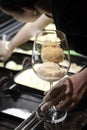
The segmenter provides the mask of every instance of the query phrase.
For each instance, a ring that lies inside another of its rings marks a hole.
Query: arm
[[[76,107],[85,96],[87,96],[87,68],[85,68],[85,69],[78,73],[69,77],[70,79],[70,81],[67,77],[62,83],[58,84],[56,84],[51,91],[47,92],[44,98],[44,100],[45,104],[41,107],[42,111],[46,109],[47,109],[53,105],[54,105],[58,108],[60,109],[71,110],[75,108],[76,108]]]
[[[52,22],[52,19],[47,17],[44,13],[43,15],[41,15],[39,19],[38,19],[34,22],[25,24],[24,26],[16,35],[11,41],[10,48],[13,49],[18,46],[22,44],[27,41],[32,37],[38,32],[43,29],[45,28],[43,27],[45,27],[50,23]]]
[[[12,53],[14,49],[18,46],[19,46],[27,41],[38,32],[46,27],[49,23],[53,22],[54,21],[50,18],[49,18],[44,14],[43,14],[34,22],[30,23],[26,23],[20,30],[11,40],[11,41],[8,42],[4,41],[0,41],[0,54],[1,60],[4,60],[11,56]]]

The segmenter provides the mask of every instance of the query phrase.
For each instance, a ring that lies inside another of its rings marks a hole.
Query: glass
[[[35,36],[34,46],[33,44],[32,59],[32,67],[36,75],[43,80],[47,81],[50,83],[50,89],[53,89],[52,88],[54,83],[58,82],[63,79],[64,79],[65,75],[67,75],[70,65],[70,57],[68,45],[66,36],[62,31],[56,30],[45,30],[40,32]],[[37,115],[42,118],[44,117],[46,122],[55,123],[61,122],[62,121],[66,118],[67,114],[67,111],[61,110],[56,109],[55,106],[53,106],[48,110],[44,112],[42,112],[41,113],[40,108],[43,103],[39,106],[39,107],[37,111]],[[67,66],[63,64],[66,60],[68,62]],[[49,88],[47,85],[48,89],[49,89]]]

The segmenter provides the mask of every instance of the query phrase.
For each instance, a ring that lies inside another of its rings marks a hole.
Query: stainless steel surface
[[[2,12],[0,12],[0,38],[2,38],[2,35],[6,34],[8,36],[7,39],[8,40],[15,35],[24,24],[24,23],[19,22],[17,21],[12,17],[7,15]]]

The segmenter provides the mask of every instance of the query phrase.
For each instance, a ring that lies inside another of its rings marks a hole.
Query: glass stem
[[[50,90],[51,90],[53,86],[53,82],[50,82]]]
[[[56,112],[56,109],[54,105],[51,107],[52,111]],[[50,82],[50,90],[52,90],[53,84],[53,82]]]

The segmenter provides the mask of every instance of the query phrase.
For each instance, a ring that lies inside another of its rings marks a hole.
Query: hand
[[[10,50],[10,43],[11,42],[7,41],[0,40],[0,60],[4,61],[10,57],[12,53],[12,50]]]
[[[43,111],[49,108],[53,105],[57,106],[55,107],[59,109],[70,110],[74,109],[80,102],[82,98],[83,98],[86,93],[87,95],[87,78],[86,80],[87,74],[87,69],[86,69],[81,72],[71,76],[72,77],[66,78],[65,77],[65,81],[64,79],[60,84],[58,82],[53,88],[53,89],[47,92],[43,100],[44,100],[44,104],[41,108],[42,112]]]

